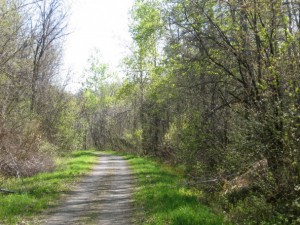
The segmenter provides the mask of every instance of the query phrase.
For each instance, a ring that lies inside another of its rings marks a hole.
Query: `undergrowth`
[[[29,178],[19,179],[10,179],[5,181],[2,185],[7,189],[16,191],[18,193],[8,195],[0,194],[0,224],[10,224],[27,223],[26,221],[34,220],[34,215],[38,215],[45,209],[55,202],[63,192],[70,190],[75,182],[80,178],[82,174],[88,172],[97,160],[97,156],[96,152],[91,150],[91,151],[74,151],[71,156],[67,156],[57,159],[57,168],[54,172],[48,173],[41,173]]]

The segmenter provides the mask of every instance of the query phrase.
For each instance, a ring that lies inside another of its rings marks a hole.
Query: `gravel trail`
[[[133,177],[126,161],[119,156],[115,156],[103,153],[100,153],[99,161],[90,174],[81,180],[78,185],[73,191],[69,193],[59,207],[57,207],[49,212],[49,215],[43,224],[52,225],[72,224],[73,225],[89,224],[110,225],[128,225],[132,224],[132,216],[133,212],[132,199]]]

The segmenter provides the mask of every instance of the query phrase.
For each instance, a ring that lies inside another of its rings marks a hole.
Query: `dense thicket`
[[[0,0],[0,176],[27,176],[53,168],[52,155],[59,149],[68,149],[74,144],[75,134],[72,124],[68,119],[72,119],[72,114],[76,113],[74,105],[74,97],[64,92],[62,82],[58,82],[63,39],[66,34],[66,10],[60,0],[23,1],[12,1]]]
[[[159,157],[169,161],[183,165],[193,184],[198,186],[211,193],[215,200],[230,220],[240,224],[299,224],[299,195],[300,156],[299,145],[299,111],[300,97],[299,93],[300,27],[300,1],[296,0],[158,0],[136,0],[131,13],[132,23],[130,29],[134,42],[131,55],[126,58],[124,64],[128,75],[121,86],[111,82],[93,91],[93,99],[101,99],[101,106],[91,112],[93,124],[90,130],[93,134],[97,134],[93,140],[98,148],[111,147],[118,149],[125,149],[140,153]],[[105,101],[105,96],[110,96],[111,101]]]

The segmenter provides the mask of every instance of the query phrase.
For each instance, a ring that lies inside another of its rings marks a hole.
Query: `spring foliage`
[[[134,41],[129,55],[125,58],[126,78],[113,94],[115,100],[98,111],[101,121],[99,129],[106,137],[99,147],[109,146],[115,149],[126,149],[133,152],[155,156],[170,162],[180,164],[184,166],[192,184],[207,191],[211,203],[218,201],[218,209],[224,211],[232,221],[249,224],[296,224],[299,219],[299,162],[300,158],[299,143],[299,16],[299,0],[250,1],[184,0],[175,1],[167,0],[136,0],[131,12],[132,20],[130,31]],[[241,186],[233,192],[227,190],[235,182]],[[255,166],[260,161],[267,162],[262,169]],[[253,213],[254,208],[259,210],[259,215],[255,219]],[[255,179],[247,177],[246,174],[254,174]]]

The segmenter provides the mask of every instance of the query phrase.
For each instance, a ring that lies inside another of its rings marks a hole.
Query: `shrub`
[[[42,152],[40,147],[41,147],[43,142],[41,129],[38,121],[34,121],[28,122],[21,130],[9,128],[4,123],[0,121],[0,175],[7,176],[14,176],[18,177],[27,176],[31,176],[38,173],[52,170],[54,166],[53,159],[50,152],[45,149],[44,148]]]
[[[267,203],[265,198],[261,194],[261,196],[252,194],[254,195],[249,195],[245,198],[244,199],[240,199],[236,204],[231,205],[231,207],[229,210],[228,217],[237,224],[248,224],[246,225],[262,224],[262,221],[269,221],[272,214],[272,205]]]

